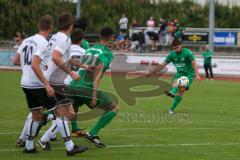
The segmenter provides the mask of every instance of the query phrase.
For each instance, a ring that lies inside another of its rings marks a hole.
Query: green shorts
[[[172,79],[172,83],[173,82],[182,76],[186,76],[189,80],[189,83],[187,87],[186,88],[187,91],[189,89],[191,84],[192,84],[193,81],[195,76],[193,75],[185,74],[181,73],[177,73]]]
[[[92,100],[92,97],[93,89],[88,87],[83,86],[81,87],[70,87],[69,90],[70,94],[71,92],[71,97],[70,97],[73,101],[73,106],[76,113],[78,111],[78,107],[83,106],[81,105],[85,104],[90,108],[92,109],[92,106],[90,104]],[[106,110],[110,110],[111,104],[112,104],[112,100],[109,95],[108,96],[105,92],[98,90],[97,91],[97,102],[95,107],[97,107]]]

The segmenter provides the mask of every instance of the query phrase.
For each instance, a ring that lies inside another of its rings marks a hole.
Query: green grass
[[[124,115],[129,114],[133,115],[138,113],[147,115],[161,111],[166,112],[172,100],[165,96],[161,96],[153,98],[138,99],[137,105],[134,108],[129,106],[120,100],[120,113],[106,129],[102,130],[100,134],[102,141],[111,147],[102,149],[97,148],[93,145],[86,142],[82,139],[76,138],[73,139],[76,144],[84,144],[89,146],[91,150],[70,159],[98,160],[101,159],[105,160],[109,159],[113,160],[118,159],[144,160],[148,159],[155,160],[217,160],[235,160],[239,159],[240,147],[240,108],[239,104],[240,90],[240,83],[227,81],[204,81],[200,83],[194,83],[189,91],[184,96],[183,100],[176,110],[178,113],[187,111],[191,108],[192,112],[191,121],[184,119],[177,121],[170,118],[170,120],[158,119],[152,119],[142,121],[136,119],[128,120],[124,120]],[[21,153],[21,149],[15,147],[15,143],[23,126],[27,113],[26,101],[23,93],[20,87],[20,72],[12,72],[0,71],[1,90],[0,97],[0,159],[5,160],[22,159],[26,160],[31,159],[58,159],[56,160],[66,159],[63,141],[59,138],[57,142],[52,142],[53,151],[45,152],[38,149],[40,153],[36,155],[26,155]],[[110,81],[110,77],[105,77],[102,83],[102,89],[115,93]],[[84,128],[90,128],[96,121],[96,119],[79,123]],[[43,130],[48,129],[45,126]]]

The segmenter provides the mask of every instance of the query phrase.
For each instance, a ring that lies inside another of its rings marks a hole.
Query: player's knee
[[[71,120],[75,120],[76,118],[76,113],[75,113],[72,105],[70,104],[71,105],[67,104],[69,105],[63,105],[59,107],[58,107],[54,110],[56,117],[63,117],[70,121]]]
[[[183,96],[184,93],[186,89],[184,88],[186,87],[180,87],[178,94],[178,96]]]
[[[32,111],[32,119],[36,121],[38,121],[42,120],[42,111],[40,110],[36,110]]]
[[[117,112],[118,112],[118,110],[119,106],[117,104],[113,103],[111,105],[112,111]]]
[[[176,81],[174,81],[172,85],[174,87],[178,87],[178,82]]]

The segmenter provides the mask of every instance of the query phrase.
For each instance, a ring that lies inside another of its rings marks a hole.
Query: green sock
[[[73,120],[71,121],[72,131],[73,132],[75,132],[80,130],[78,126],[77,121]],[[78,106],[73,106],[74,112],[77,113],[79,108]]]
[[[179,88],[177,87],[173,87],[170,92],[174,93],[172,94],[177,94],[179,90]]]
[[[116,115],[116,112],[110,111],[111,112],[107,112],[101,116],[101,117],[94,127],[89,131],[89,134],[93,136],[97,135],[100,130],[101,129],[107,125]]]
[[[71,121],[72,131],[73,132],[75,132],[79,130],[78,126],[77,121]]]
[[[183,97],[177,96],[175,96],[172,106],[169,108],[173,111],[175,109],[180,102],[182,98]]]

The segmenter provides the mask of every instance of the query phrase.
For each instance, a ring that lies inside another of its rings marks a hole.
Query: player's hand
[[[85,64],[83,64],[82,67],[83,68],[86,70],[93,70],[97,67],[96,66],[92,66]]]
[[[50,85],[51,84],[47,84],[46,86],[45,84],[45,88],[47,92],[47,94],[49,97],[53,97],[55,95],[55,91],[54,90]]]
[[[195,77],[196,81],[200,81],[201,79],[200,75],[196,75]]]
[[[75,80],[80,80],[80,76],[76,73],[77,72],[71,71],[69,74],[72,79]]]
[[[97,96],[94,94],[90,103],[91,107],[95,107],[97,103]]]

